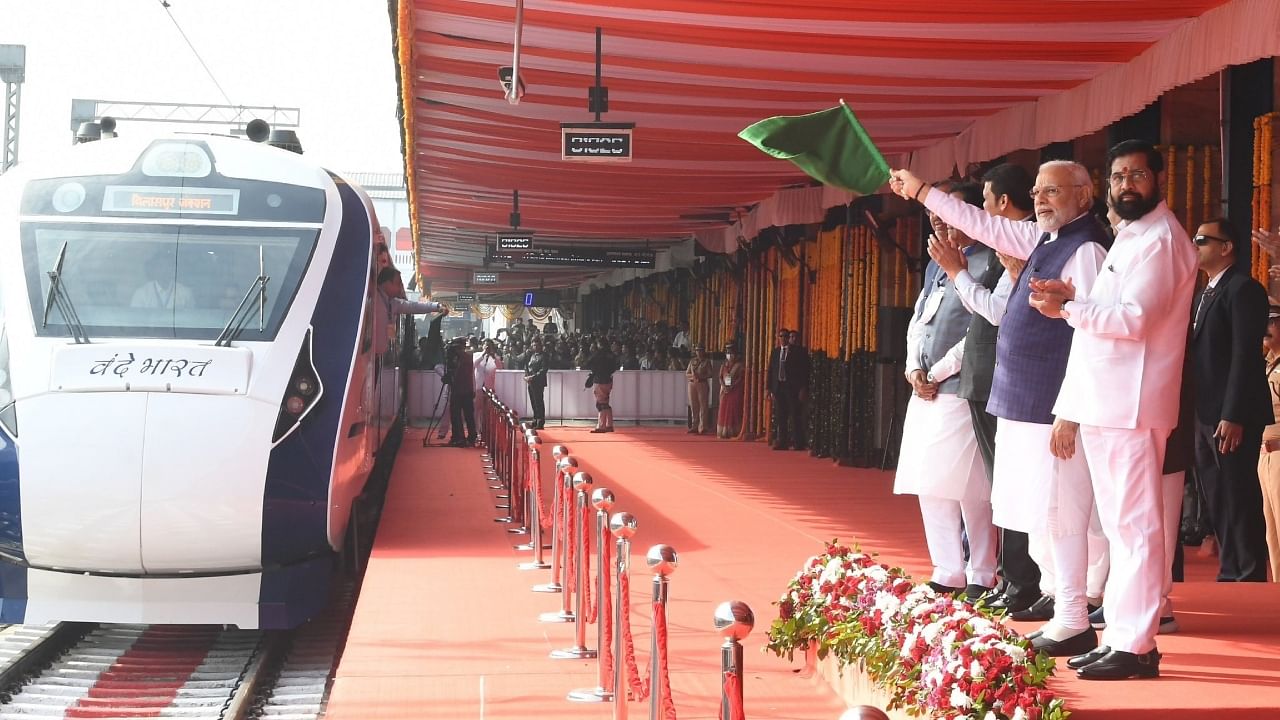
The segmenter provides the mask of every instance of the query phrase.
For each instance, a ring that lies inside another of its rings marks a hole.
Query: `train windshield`
[[[50,287],[49,272],[60,266],[60,287],[88,338],[121,337],[216,339],[261,273],[269,277],[265,303],[259,313],[255,289],[253,316],[239,336],[242,341],[272,340],[293,298],[314,249],[319,230],[314,228],[91,223],[25,223],[22,228],[23,258],[36,333],[43,336],[70,336],[75,325],[55,302],[46,313]]]

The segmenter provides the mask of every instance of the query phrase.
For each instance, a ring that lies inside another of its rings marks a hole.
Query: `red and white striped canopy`
[[[484,242],[509,225],[512,190],[519,190],[523,224],[541,239],[655,248],[726,229],[747,208],[809,180],[789,163],[767,157],[735,136],[740,129],[767,116],[813,113],[845,99],[891,162],[908,164],[926,176],[947,175],[955,165],[1084,135],[1143,107],[1166,90],[1232,64],[1280,53],[1280,4],[1272,0],[1058,0],[1040,3],[1005,0],[733,0],[525,0],[519,70],[528,90],[518,105],[507,104],[497,81],[497,67],[512,64],[517,0],[402,0],[398,22],[407,155],[424,274],[438,289],[456,287],[479,265]],[[595,27],[603,28],[603,80],[611,99],[605,122],[635,122],[633,161],[622,165],[562,161],[559,123],[593,121],[586,99],[595,74]],[[549,285],[576,285],[589,271],[541,272]]]

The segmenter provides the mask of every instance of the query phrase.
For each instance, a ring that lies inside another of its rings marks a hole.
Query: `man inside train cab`
[[[153,309],[181,309],[191,307],[194,303],[194,297],[191,290],[176,280],[177,269],[174,255],[166,251],[160,251],[150,257],[146,262],[144,268],[147,280],[134,291],[129,305],[134,308]]]

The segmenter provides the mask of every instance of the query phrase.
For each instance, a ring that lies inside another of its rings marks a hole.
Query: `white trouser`
[[[992,523],[991,505],[982,483],[970,483],[965,498],[958,501],[920,494],[919,500],[927,543],[934,569],[932,576],[934,582],[951,587],[963,587],[969,583],[991,588],[995,585],[997,558],[997,532]],[[966,567],[963,551],[963,539],[967,535],[969,547],[969,561]]]
[[[1090,469],[1102,529],[1110,545],[1111,573],[1106,587],[1107,626],[1101,642],[1115,650],[1141,654],[1153,650],[1158,627],[1162,592],[1169,567],[1165,557],[1166,538],[1165,534],[1164,491],[1161,468],[1168,430],[1120,429],[1080,425],[1079,440]]]

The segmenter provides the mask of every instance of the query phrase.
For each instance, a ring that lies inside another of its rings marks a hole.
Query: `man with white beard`
[[[1042,165],[1031,193],[1034,202],[1035,224],[976,211],[928,189],[907,171],[896,171],[894,189],[919,200],[946,222],[1011,256],[1028,259],[1000,320],[992,387],[986,410],[998,418],[992,501],[995,525],[1025,532],[1048,543],[1048,552],[1033,553],[1045,574],[1054,577],[1052,611],[1039,616],[1053,620],[1031,636],[1034,648],[1055,656],[1075,656],[1096,648],[1098,639],[1088,620],[1087,573],[1090,564],[1088,532],[1095,508],[1087,464],[1082,454],[1074,451],[1074,428],[1061,428],[1055,441],[1070,449],[1059,457],[1049,451],[1054,438],[1053,407],[1065,374],[1074,331],[1064,320],[1046,318],[1029,304],[1033,280],[1066,278],[1078,287],[1091,288],[1105,256],[1106,231],[1089,212],[1094,197],[1088,171],[1077,163],[1056,160]]]

